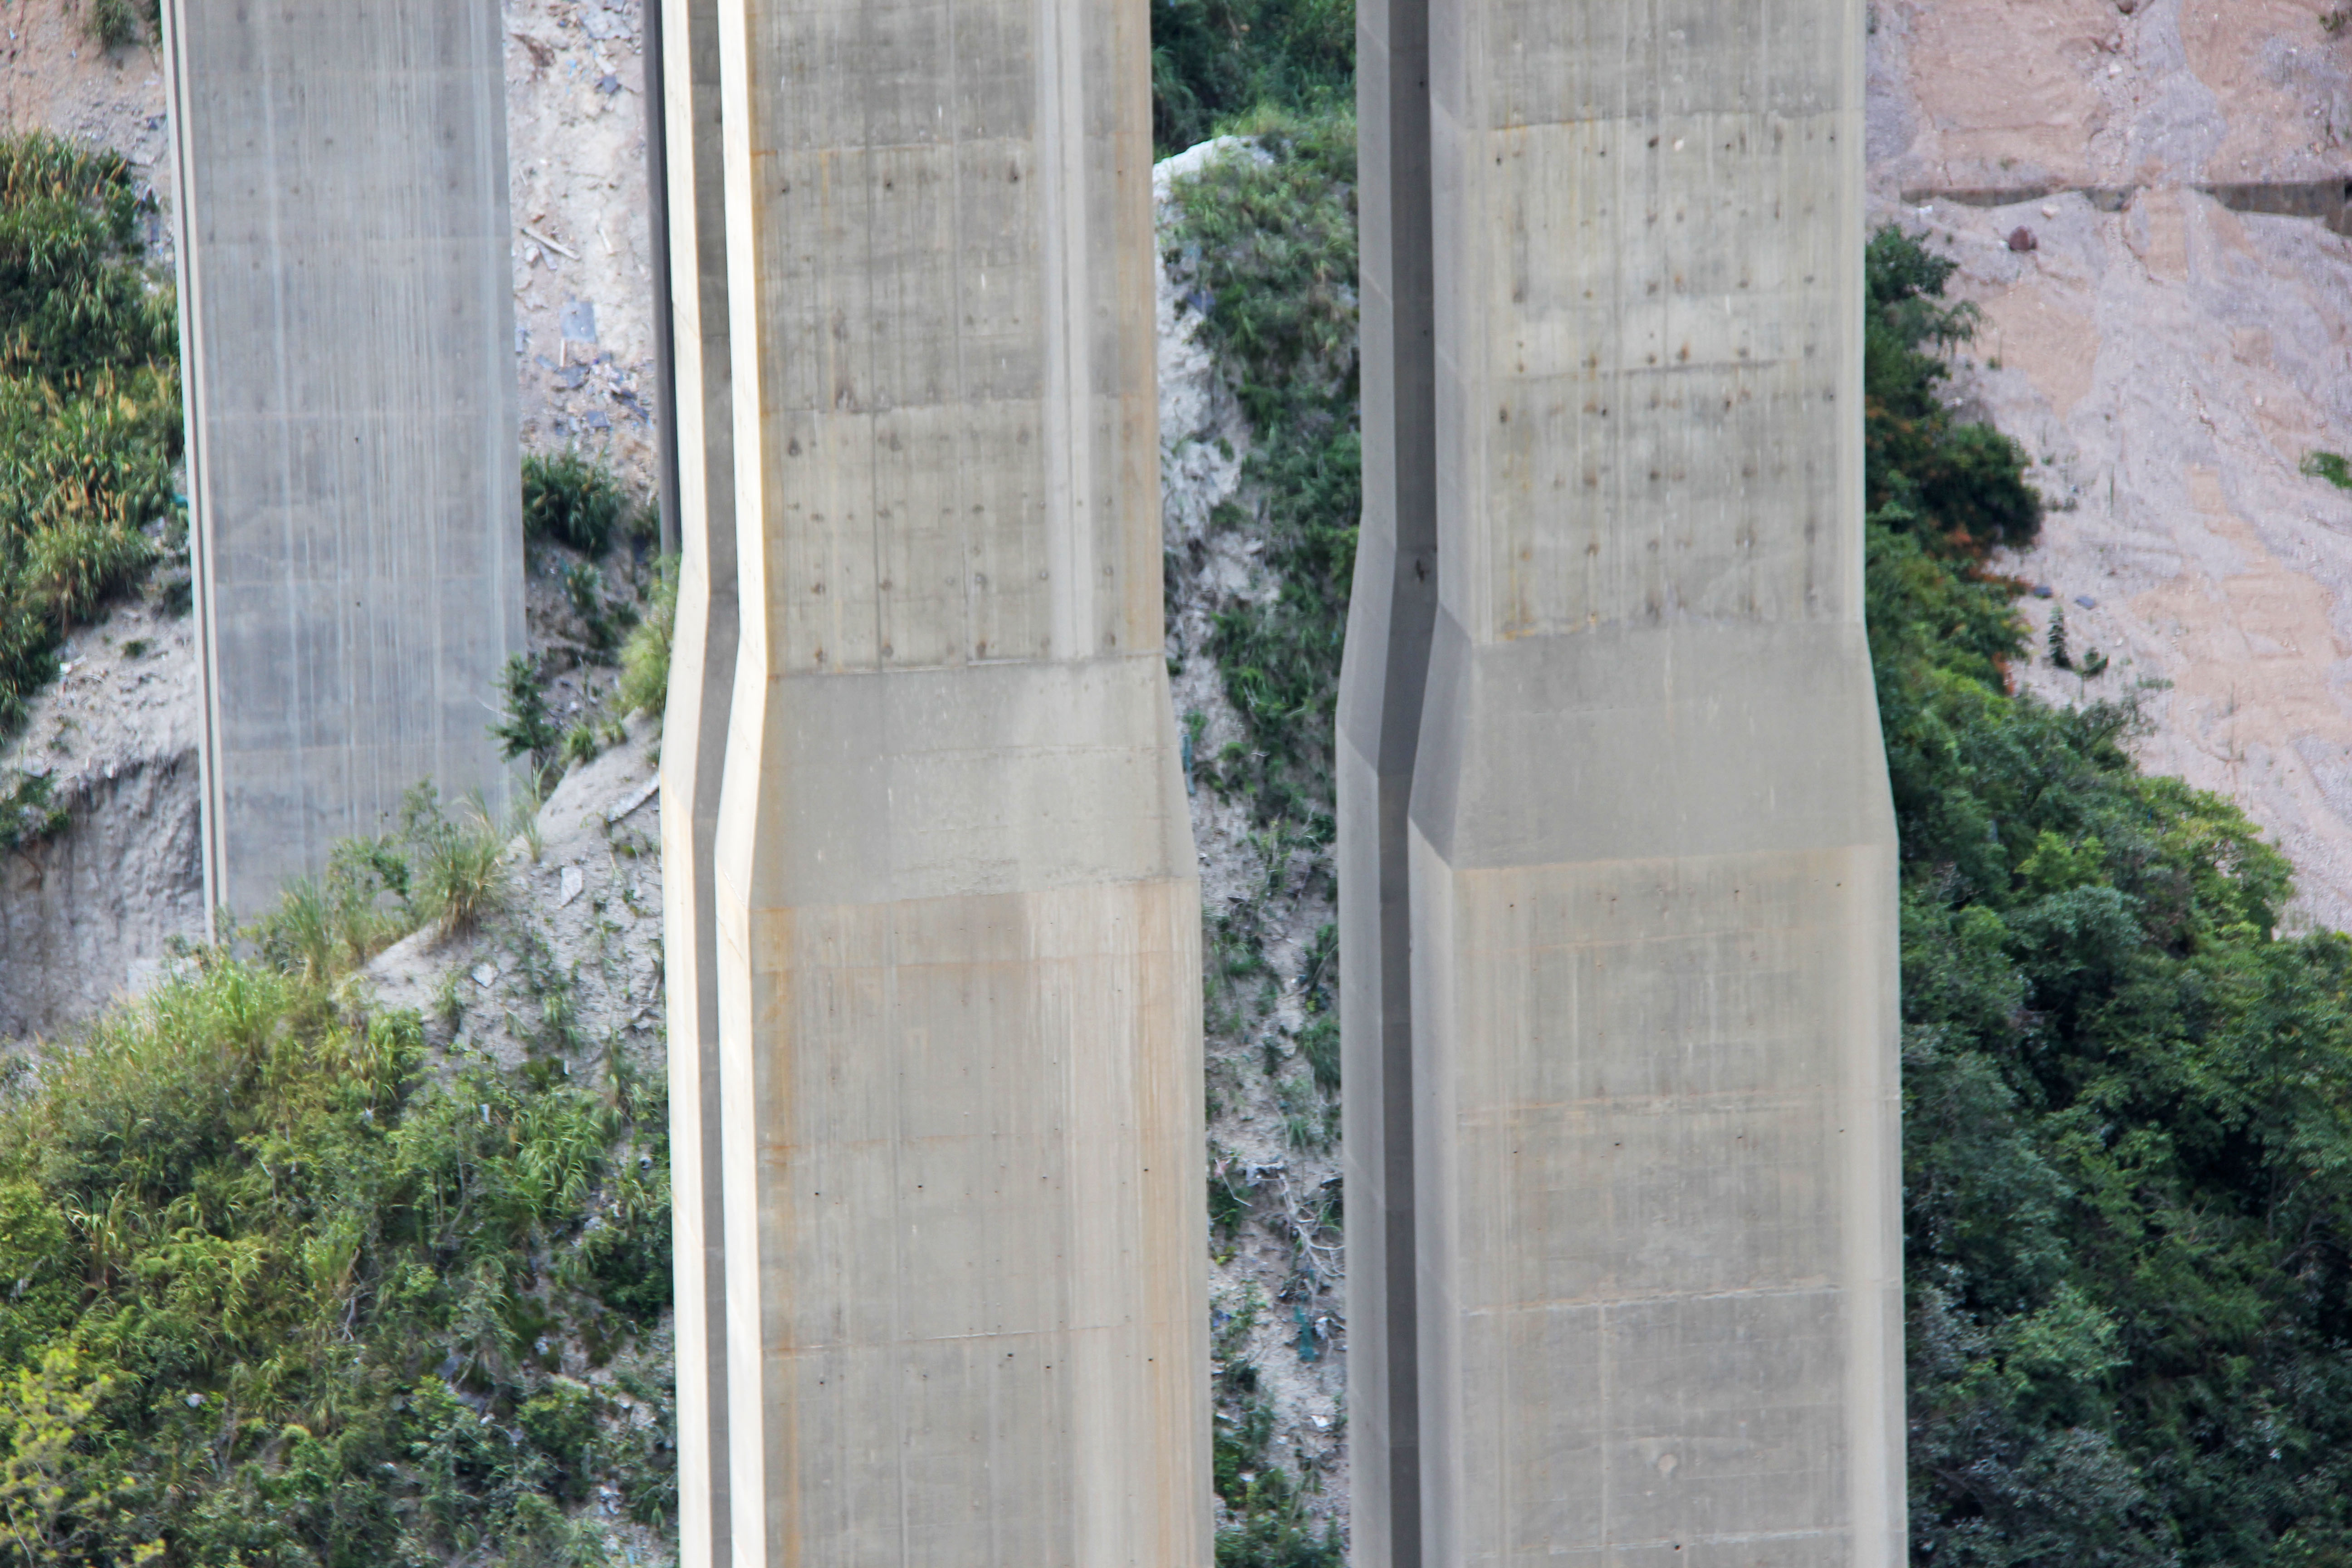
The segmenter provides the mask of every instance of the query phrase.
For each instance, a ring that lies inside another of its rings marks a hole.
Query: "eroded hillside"
[[[2298,868],[2303,917],[2327,927],[2352,925],[2352,497],[2303,470],[2308,457],[2352,443],[2352,393],[2345,342],[2352,321],[2352,242],[2341,234],[2352,109],[2352,42],[2341,9],[2313,0],[1879,0],[1871,37],[1869,183],[1878,219],[1901,224],[1961,263],[1952,291],[1984,312],[1977,340],[1960,351],[1951,388],[1964,405],[2024,444],[2051,509],[2036,547],[2007,565],[2050,594],[2023,601],[2043,651],[2018,679],[2055,700],[2139,696],[2149,726],[2137,749],[2147,767],[2232,796],[2277,838]],[[2073,673],[2050,661],[2049,623],[2063,612]],[[2082,674],[2090,649],[2109,658],[2104,675]]]

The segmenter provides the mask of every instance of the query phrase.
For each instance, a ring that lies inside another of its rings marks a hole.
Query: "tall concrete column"
[[[430,779],[449,797],[479,789],[502,808],[509,777],[488,733],[504,660],[525,646],[501,26],[496,7],[408,0],[259,0],[231,5],[170,0],[163,10],[179,175],[184,350],[196,597],[204,673],[205,858],[209,902],[248,915],[267,907],[286,878],[321,870],[335,838],[382,830],[407,787]]]
[[[1407,877],[1423,1557],[1435,1564],[1597,1559],[1694,1565],[1897,1564],[1902,1555],[1895,837],[1862,620],[1860,0],[1777,0],[1769,5],[1433,0],[1430,44],[1439,605],[1412,784]]]
[[[969,0],[954,8],[851,0],[722,0],[723,105],[742,630],[716,854],[734,1560],[740,1565],[1204,1566],[1211,1557],[1198,889],[1163,664],[1146,6],[1142,0]]]
[[[727,1436],[729,1406],[716,910],[712,897],[712,868],[738,645],[732,389],[720,107],[719,0],[659,0],[671,289],[674,446],[678,455],[676,502],[680,553],[670,689],[664,726],[662,816],[669,1060],[680,1563],[700,1568],[731,1560]]]
[[[1415,1568],[1422,1559],[1416,1300],[1411,943],[1407,821],[1438,590],[1428,70],[1429,0],[1363,0],[1357,7],[1364,498],[1336,731],[1348,1298],[1351,1548],[1358,1568]]]

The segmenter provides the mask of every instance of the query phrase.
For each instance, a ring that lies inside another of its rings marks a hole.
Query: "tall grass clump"
[[[278,906],[242,932],[271,968],[314,984],[359,967],[404,937],[430,924],[444,937],[469,933],[504,905],[509,880],[507,858],[515,837],[534,840],[538,831],[527,806],[518,806],[516,821],[504,829],[493,826],[478,799],[467,800],[457,821],[450,819],[430,783],[413,787],[404,799],[397,833],[338,843],[323,878],[295,879],[283,892]]]
[[[637,712],[661,714],[667,700],[678,595],[677,561],[672,558],[665,560],[655,584],[647,611],[629,635],[621,651],[622,672],[614,706],[623,716]]]
[[[445,937],[467,934],[478,928],[488,915],[503,907],[509,889],[506,853],[509,836],[500,832],[478,802],[471,802],[460,821],[436,821],[419,836],[419,861],[416,871],[417,908]]]
[[[55,675],[57,650],[73,626],[92,617],[107,599],[137,584],[159,554],[158,534],[175,531],[172,476],[182,445],[173,290],[145,262],[139,221],[149,202],[121,156],[38,132],[0,138],[0,735],[20,724],[30,695]]]
[[[152,2],[144,6],[137,0],[89,0],[83,25],[86,36],[103,48],[113,50],[142,40],[142,14],[153,10],[152,32],[144,36],[160,39],[160,5]]]
[[[528,537],[555,541],[594,558],[610,550],[630,510],[629,499],[617,475],[611,468],[572,449],[553,454],[528,453],[522,460],[521,479],[524,521]]]
[[[603,1489],[636,1522],[664,1528],[676,1506],[666,1394],[614,1354],[652,1328],[667,1303],[668,1193],[661,1108],[633,1074],[620,1092],[601,1092],[557,1073],[434,1062],[414,1014],[373,1009],[345,980],[369,939],[348,911],[372,886],[388,908],[403,896],[394,850],[381,843],[347,846],[329,879],[271,913],[254,957],[209,949],[152,994],[0,1074],[0,1563],[210,1568],[213,1564],[620,1563],[625,1554],[586,1504]],[[568,1341],[617,1377],[599,1389],[564,1375],[556,1344]]]

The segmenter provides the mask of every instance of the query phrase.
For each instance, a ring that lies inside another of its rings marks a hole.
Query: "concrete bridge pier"
[[[1341,730],[1357,782],[1343,798],[1343,929],[1378,959],[1381,1008],[1347,1019],[1348,1128],[1394,1127],[1395,1063],[1409,1064],[1411,1199],[1349,1197],[1355,1267],[1408,1222],[1411,1288],[1391,1249],[1379,1316],[1351,1321],[1350,1367],[1361,1387],[1409,1363],[1417,1392],[1417,1454],[1402,1454],[1397,1428],[1357,1427],[1356,1473],[1393,1478],[1418,1459],[1418,1539],[1399,1536],[1396,1496],[1359,1492],[1360,1563],[1557,1561],[1891,1568],[1904,1560],[1895,838],[1861,613],[1861,5],[1813,0],[1762,7],[1432,0],[1427,44],[1433,285],[1436,608],[1398,867],[1380,796],[1393,790],[1398,675],[1381,649],[1351,647]],[[1367,321],[1367,589],[1408,604],[1405,453],[1412,362]],[[1371,219],[1406,160],[1375,144],[1401,118],[1366,116],[1367,307],[1404,314],[1374,271],[1395,245]]]
[[[1358,7],[1359,187],[1364,491],[1336,739],[1348,1301],[1350,1538],[1357,1563],[1405,1565],[1419,1563],[1421,1520],[1414,1186],[1412,948],[1408,817],[1438,594],[1427,0],[1367,0]]]
[[[726,1271],[716,920],[711,877],[738,646],[732,387],[720,105],[719,0],[656,0],[661,68],[672,307],[671,443],[678,455],[676,500],[681,560],[662,757],[666,977],[668,1021],[680,1562],[699,1566],[731,1561]]]
[[[861,0],[719,0],[740,637],[714,858],[733,1562],[802,1565],[929,1562],[1014,1568],[1198,1567],[1211,1559],[1198,887],[1163,664],[1146,6],[1141,0],[971,0],[951,9],[875,6]]]
[[[479,789],[501,810],[509,776],[488,731],[506,658],[525,647],[502,35],[496,8],[412,0],[259,0],[231,5],[166,0],[164,49],[176,140],[188,475],[204,690],[204,851],[208,904],[250,917],[268,907],[286,879],[322,871],[336,838],[383,832],[407,788],[429,779],[449,798]]]

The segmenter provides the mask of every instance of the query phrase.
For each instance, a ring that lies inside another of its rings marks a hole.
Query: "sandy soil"
[[[2322,27],[2334,0],[2137,0],[2127,8],[2115,0],[1875,0],[1871,9],[1870,181],[1882,195],[1918,187],[2316,180],[2344,173],[2343,140],[2352,133],[2352,37]]]
[[[519,374],[522,398],[522,444],[527,451],[574,445],[609,457],[643,493],[649,490],[654,447],[653,353],[640,0],[505,0],[511,205],[516,227],[514,270]]]
[[[2112,0],[1881,0],[1872,42],[1871,185],[1879,219],[1900,222],[1961,263],[1952,290],[1983,309],[1983,330],[1955,364],[1956,397],[2024,444],[2052,509],[2038,548],[2008,565],[2053,594],[2024,604],[2039,637],[2063,607],[2073,644],[2107,652],[2111,672],[2087,683],[2037,658],[2020,682],[2055,701],[2139,694],[2153,729],[2139,744],[2146,765],[2233,795],[2289,853],[2300,871],[2299,921],[2352,926],[2352,496],[2296,471],[2307,452],[2352,447],[2352,243],[2313,220],[2233,213],[2189,186],[2201,183],[2343,178],[2352,129],[2352,36],[2328,34],[2306,0],[2145,0],[2126,16]],[[2119,213],[2065,191],[1989,209],[1902,196],[1930,189],[2042,184],[2137,186]],[[2022,226],[2035,248],[2012,251],[2006,237]]]

